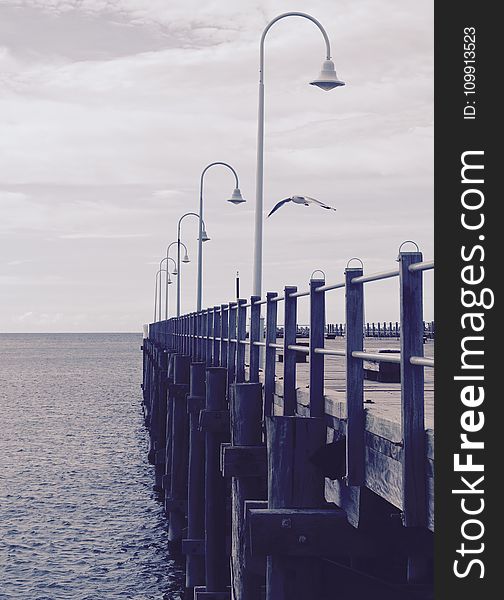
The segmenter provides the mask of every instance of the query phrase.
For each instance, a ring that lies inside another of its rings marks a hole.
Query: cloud
[[[25,0],[2,3],[0,66],[0,249],[6,265],[17,266],[20,274],[2,300],[2,315],[33,310],[30,297],[15,298],[16,283],[37,282],[41,314],[64,314],[58,327],[72,327],[72,315],[86,314],[91,328],[111,329],[102,315],[131,315],[130,329],[150,316],[153,274],[144,263],[164,254],[167,244],[176,239],[176,223],[183,212],[199,212],[199,177],[204,166],[215,159],[229,162],[237,169],[246,204],[236,208],[225,202],[234,185],[229,171],[217,168],[206,174],[204,192],[204,217],[211,240],[204,248],[204,303],[218,304],[234,294],[234,274],[240,269],[244,294],[250,293],[255,181],[258,55],[260,34],[270,18],[293,7],[287,0],[211,1],[203,4],[198,0]],[[293,193],[308,194],[339,207],[335,220],[313,212],[285,211],[281,222],[269,220],[264,229],[264,288],[276,289],[287,282],[303,285],[313,269],[322,265],[331,279],[338,279],[350,255],[359,254],[369,268],[388,268],[402,239],[414,237],[429,257],[432,253],[433,163],[433,84],[432,3],[409,0],[312,0],[309,11],[324,23],[330,37],[336,69],[348,86],[326,94],[306,84],[320,68],[325,46],[314,25],[296,17],[273,25],[266,40],[265,208]],[[182,303],[187,310],[194,307],[195,270],[189,265],[183,276]],[[196,256],[196,222],[188,219],[181,232],[192,256]],[[389,309],[386,302],[379,304],[384,313]]]

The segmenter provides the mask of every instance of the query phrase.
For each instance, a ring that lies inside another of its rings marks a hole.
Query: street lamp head
[[[167,284],[172,284],[172,281],[170,277],[169,272],[168,275]]]
[[[190,261],[190,259],[187,253],[187,251],[182,259],[182,262],[185,263],[189,263]]]
[[[207,233],[205,228],[203,228],[202,231],[201,238],[202,242],[205,242],[210,240],[210,239]]]
[[[172,273],[175,277],[176,276],[178,275],[178,271],[176,266],[174,266]]]
[[[344,86],[346,84],[344,82],[338,79],[335,69],[334,64],[332,60],[326,60],[323,64],[320,74],[318,78],[310,82],[310,84],[318,87],[323,90],[328,91],[336,87]]]
[[[245,200],[242,196],[241,192],[239,188],[235,188],[232,194],[231,198],[228,199],[228,201],[236,205],[245,202]]]

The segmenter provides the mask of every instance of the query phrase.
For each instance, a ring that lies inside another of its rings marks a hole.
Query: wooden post
[[[273,415],[274,404],[275,384],[276,354],[276,348],[270,346],[270,344],[276,344],[277,316],[277,302],[272,300],[277,296],[277,292],[267,292],[266,319],[266,339],[265,362],[264,387],[264,416],[268,416]]]
[[[171,466],[170,495],[166,497],[165,503],[169,521],[168,538],[171,545],[178,550],[182,540],[182,530],[185,524],[185,517],[187,510],[187,484],[188,462],[188,429],[187,396],[189,388],[190,357],[186,355],[175,355],[174,360],[174,374],[172,388],[172,395]]]
[[[189,592],[196,586],[205,584],[204,540],[205,532],[205,499],[204,495],[205,487],[205,435],[199,428],[199,419],[200,411],[205,407],[205,366],[203,362],[190,364],[190,389],[187,401],[187,407],[189,415],[189,457],[188,480],[188,509],[187,522],[188,528],[187,539],[183,541],[183,546],[186,556],[186,588]]]
[[[226,533],[228,529],[226,510],[226,483],[220,471],[220,452],[221,444],[229,442],[229,429],[219,429],[212,427],[205,427],[205,552],[206,592],[225,592],[230,582],[229,565],[229,558],[226,551]],[[218,415],[227,409],[226,396],[226,370],[221,367],[211,367],[206,369],[206,408],[205,413]]]
[[[207,338],[206,343],[206,362],[207,366],[213,366],[213,359],[212,354],[213,344],[212,340],[214,321],[214,309],[208,309],[207,314],[207,330],[206,334]]]
[[[283,415],[295,415],[297,411],[296,384],[296,352],[288,349],[288,345],[295,345],[297,337],[297,297],[291,298],[290,294],[297,292],[297,287],[293,286],[286,286],[284,289],[284,329],[283,352],[284,403],[283,410]]]
[[[364,376],[362,359],[352,358],[352,351],[363,351],[364,300],[362,283],[352,284],[352,279],[363,274],[362,268],[347,268],[345,272],[346,292],[345,296],[346,310],[346,380],[347,402],[347,484],[354,486],[360,486],[364,484],[365,470],[365,427],[364,398]]]
[[[268,468],[268,509],[293,508],[320,508],[324,506],[324,476],[319,473],[310,458],[326,441],[326,420],[319,418],[287,417],[266,417]],[[320,561],[315,558],[274,555],[267,558],[267,600],[315,600],[322,597]],[[289,527],[288,518],[284,526]]]
[[[237,303],[232,301],[229,305],[229,316],[228,333],[229,337],[227,362],[228,376],[228,391],[231,385],[235,383],[236,367],[236,341],[230,341],[232,340],[236,340],[237,336]]]
[[[227,368],[228,351],[227,353],[229,341],[228,343],[229,335],[229,317],[230,309],[229,304],[221,304],[221,326],[220,359],[220,365]]]
[[[324,279],[312,279],[310,282],[310,309],[309,372],[310,382],[309,386],[310,404],[310,416],[315,417],[323,417],[325,413],[324,384],[324,355],[315,353],[315,348],[324,348],[325,310],[325,292],[316,292],[317,288],[325,285]]]
[[[246,537],[244,508],[246,500],[258,500],[266,498],[266,489],[265,480],[260,477],[246,476],[232,477],[232,540],[231,563],[233,600],[257,600],[260,596],[261,588],[264,584],[264,578],[246,568]],[[258,383],[243,383],[234,385],[233,400],[231,404],[231,440],[233,446],[244,447],[256,447],[262,445],[262,385]]]
[[[250,325],[250,334],[249,338],[250,344],[250,356],[249,379],[250,382],[259,382],[259,377],[260,346],[255,345],[255,342],[261,342],[260,327],[261,305],[256,304],[254,303],[260,301],[260,296],[251,296],[251,308],[250,312],[251,316]]]
[[[403,444],[403,502],[404,524],[408,527],[425,527],[427,520],[426,467],[424,409],[424,374],[423,367],[411,365],[410,360],[411,356],[423,356],[423,317],[422,294],[422,272],[409,272],[409,265],[422,261],[422,254],[418,252],[401,252],[400,257],[400,298],[401,320],[401,401]]]
[[[246,331],[246,316],[247,312],[246,307],[246,299],[238,299],[237,332],[237,345],[236,368],[236,382],[241,383],[245,381],[245,351]]]
[[[155,482],[154,489],[161,494],[165,493],[163,482],[165,470],[166,436],[167,395],[168,385],[167,369],[168,363],[168,353],[161,350],[159,351],[158,384],[156,406],[154,421],[151,425],[151,430],[153,433],[153,441],[155,472]]]
[[[401,368],[401,422],[403,442],[402,478],[403,482],[403,524],[407,527],[425,527],[427,522],[426,455],[425,440],[424,405],[424,367],[411,365],[410,360],[411,356],[423,356],[423,283],[422,272],[409,272],[409,265],[422,261],[422,254],[418,252],[400,252],[400,265]],[[428,561],[424,556],[413,555],[408,557],[407,577],[410,583],[423,583],[428,577]]]
[[[214,308],[213,331],[213,356],[212,365],[216,366],[220,366],[220,346],[221,326],[221,316],[220,307],[216,306]]]

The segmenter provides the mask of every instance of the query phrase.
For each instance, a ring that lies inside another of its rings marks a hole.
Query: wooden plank
[[[224,477],[255,477],[266,478],[267,474],[267,463],[266,446],[262,445],[256,446],[222,446],[221,470]]]

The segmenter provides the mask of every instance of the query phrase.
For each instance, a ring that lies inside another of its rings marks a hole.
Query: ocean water
[[[183,585],[183,568],[168,554],[166,520],[153,492],[153,469],[146,460],[148,446],[141,408],[141,334],[0,334],[0,599],[37,600],[179,599]]]

